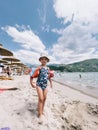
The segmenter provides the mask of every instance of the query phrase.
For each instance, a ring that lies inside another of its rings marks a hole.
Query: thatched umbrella
[[[21,62],[14,62],[11,64],[14,64],[20,66],[26,66]]]
[[[21,76],[22,71],[24,74],[24,70],[25,68],[23,67],[27,66],[21,62],[13,62],[12,64],[22,67],[18,70],[18,74],[19,72]]]
[[[21,61],[13,56],[7,56],[1,59],[4,59],[2,60],[10,61],[12,65],[12,61],[13,62],[16,61]]]
[[[1,43],[0,46],[0,55],[3,56],[13,56],[13,53],[10,51],[4,48],[3,47]]]
[[[0,59],[0,63],[9,63],[7,61]]]
[[[11,63],[7,62],[8,63],[3,63],[4,65],[11,66]],[[5,59],[4,61],[6,61]]]

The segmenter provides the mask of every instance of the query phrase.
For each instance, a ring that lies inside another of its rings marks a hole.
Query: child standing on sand
[[[42,54],[40,58],[39,59],[40,63],[41,61],[41,65],[38,67],[39,71],[38,77],[36,83],[36,87],[35,84],[31,81],[33,81],[33,76],[31,76],[30,81],[31,86],[34,88],[36,88],[38,96],[38,116],[41,120],[43,113],[44,115],[44,107],[47,95],[48,90],[47,85],[49,79],[51,89],[52,87],[52,81],[50,76],[49,75],[49,68],[47,66],[48,61],[49,63],[49,58],[44,54]]]

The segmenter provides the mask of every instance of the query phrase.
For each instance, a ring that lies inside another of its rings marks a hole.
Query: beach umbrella
[[[24,67],[25,65],[21,62],[14,62],[11,64],[17,65],[18,68],[19,66],[21,67],[17,69],[17,74],[21,75],[22,74],[24,73]]]
[[[14,62],[11,64],[17,65],[18,68],[20,65],[21,69],[20,67],[21,70],[18,71],[18,73],[21,72],[21,73],[25,73],[25,67],[28,67],[26,65],[21,62]],[[18,70],[18,69],[17,68],[17,70]]]
[[[9,63],[7,61],[0,59],[0,63]]]
[[[2,60],[10,61],[12,65],[12,61],[13,62],[16,61],[21,61],[13,56],[7,56],[1,59],[4,59]]]
[[[15,66],[17,67],[13,67],[13,69],[21,69],[21,67],[19,66]]]
[[[4,48],[3,47],[1,43],[0,46],[0,55],[3,56],[13,56],[13,53],[10,51]]]
[[[11,64],[14,64],[20,66],[26,66],[21,62],[14,62]]]
[[[3,63],[3,64],[8,66],[12,64],[10,63],[9,63],[5,60],[3,60],[7,62],[8,63]]]

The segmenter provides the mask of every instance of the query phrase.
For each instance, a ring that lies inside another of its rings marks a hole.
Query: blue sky
[[[96,0],[74,0],[39,0],[0,0],[0,43],[2,43],[4,47],[12,51],[13,52],[15,57],[20,59],[22,62],[27,63],[34,64],[39,63],[38,59],[40,55],[40,53],[47,53],[49,56],[51,63],[63,63],[67,64],[92,58],[98,58],[98,28],[97,30],[98,24],[98,1]]]

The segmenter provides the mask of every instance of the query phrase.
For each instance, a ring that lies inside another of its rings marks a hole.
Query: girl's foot
[[[43,111],[42,115],[45,116],[45,113]]]
[[[43,115],[42,115],[38,117],[40,118],[39,119],[38,123],[41,124],[43,123]]]

